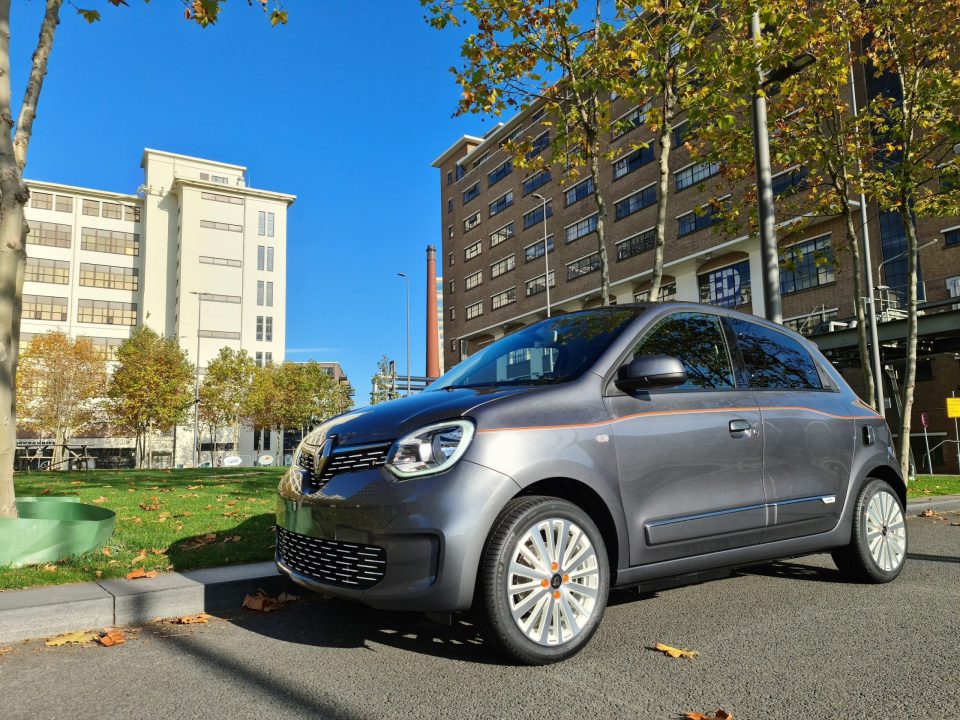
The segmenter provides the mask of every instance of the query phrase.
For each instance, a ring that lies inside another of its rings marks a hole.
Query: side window
[[[807,350],[797,341],[783,333],[745,321],[731,318],[730,322],[736,334],[751,388],[758,389],[822,389],[823,385],[813,360]]]
[[[731,389],[735,387],[733,371],[719,316],[699,313],[677,313],[660,320],[641,341],[634,351],[634,357],[661,354],[676,357],[684,365],[688,378],[686,383],[675,388],[680,390],[707,389]]]

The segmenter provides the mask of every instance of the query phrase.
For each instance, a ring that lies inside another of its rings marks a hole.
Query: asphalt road
[[[910,517],[910,560],[899,580],[887,586],[860,586],[841,582],[828,556],[820,555],[761,567],[726,579],[646,595],[615,593],[601,628],[585,652],[563,664],[540,668],[508,666],[486,648],[466,623],[444,628],[412,616],[379,613],[335,601],[302,602],[271,615],[240,614],[199,626],[149,625],[137,631],[123,646],[46,648],[39,642],[24,643],[0,658],[0,717],[5,719],[178,718],[457,718],[620,718],[642,719],[677,718],[682,712],[726,709],[738,720],[757,718],[940,718],[960,715],[960,526],[960,512],[946,512],[944,522]],[[696,660],[673,660],[648,648],[658,641],[701,652]]]

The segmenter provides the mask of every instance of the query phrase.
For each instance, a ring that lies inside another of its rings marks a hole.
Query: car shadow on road
[[[907,559],[926,561],[956,563],[960,564],[960,557],[949,556],[917,553],[907,553]]]
[[[835,568],[809,565],[786,561],[778,561],[770,563],[738,569],[735,574],[742,575],[748,575],[795,580],[801,580],[831,583],[845,584],[850,582]]]
[[[472,619],[466,615],[454,615],[450,625],[430,620],[423,613],[378,611],[361,605],[315,595],[301,589],[292,591],[302,596],[302,600],[276,613],[248,613],[225,615],[226,619],[249,631],[281,641],[322,648],[363,648],[375,653],[378,646],[388,646],[420,654],[473,663],[502,665],[505,659],[496,653],[485,643]]]

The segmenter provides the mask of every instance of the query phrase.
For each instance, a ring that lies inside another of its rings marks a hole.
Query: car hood
[[[337,445],[357,445],[392,441],[416,429],[430,424],[464,416],[479,405],[524,392],[527,388],[498,389],[494,388],[459,388],[457,389],[425,392],[408,397],[354,410],[326,421],[307,435],[306,443],[314,446],[322,444],[326,438],[335,435],[337,439]]]

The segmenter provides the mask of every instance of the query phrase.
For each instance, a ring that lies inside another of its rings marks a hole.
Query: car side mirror
[[[620,390],[627,391],[671,387],[683,384],[688,379],[683,365],[677,358],[666,355],[647,355],[637,357],[633,360],[619,369],[615,384]]]

